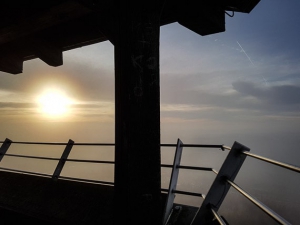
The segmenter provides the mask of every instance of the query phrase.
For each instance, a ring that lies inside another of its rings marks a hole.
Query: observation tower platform
[[[208,35],[225,31],[225,15],[233,16],[234,12],[250,13],[260,0],[122,0],[26,0],[20,1],[13,0],[0,2],[0,71],[12,74],[19,74],[23,72],[23,63],[34,58],[39,58],[47,64],[54,67],[63,65],[63,52],[80,47],[105,41],[110,41],[114,46],[115,70],[115,142],[114,201],[115,224],[141,225],[152,225],[160,224],[167,219],[161,211],[165,204],[161,201],[160,116],[160,90],[159,49],[160,27],[167,24],[177,22],[188,29],[200,35]],[[54,189],[59,186],[49,186]]]

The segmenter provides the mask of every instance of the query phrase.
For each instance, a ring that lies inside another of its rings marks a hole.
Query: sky
[[[226,16],[226,31],[208,36],[201,36],[176,23],[161,26],[160,43],[161,115],[161,143],[176,143],[178,137],[185,143],[222,144],[230,146],[237,141],[249,147],[251,152],[300,166],[299,156],[300,110],[300,33],[299,0],[262,0],[250,14],[235,13],[233,18]],[[62,53],[65,65],[55,68],[47,65],[39,59],[24,62],[24,72],[18,76],[0,72],[0,140],[8,138],[14,141],[36,141],[67,142],[70,138],[76,142],[114,142],[114,50],[112,44],[107,41]],[[297,221],[295,215],[300,214],[300,196],[295,197],[299,183],[294,172],[281,170],[271,165],[266,165],[248,158],[236,181],[246,185],[247,190],[277,210],[292,222]],[[256,217],[250,218],[239,217],[238,222],[227,208],[238,207],[233,211],[237,214],[250,209],[256,212],[254,207],[235,192],[229,191],[230,198],[244,203],[241,207],[225,201],[220,211],[234,224],[272,224],[272,221],[260,214]],[[183,153],[182,164],[201,166],[208,166],[212,164],[218,169],[227,152],[204,150],[188,149]],[[54,90],[66,96],[70,104],[67,113],[61,116],[48,115],[42,112],[38,100],[50,90]],[[178,186],[183,189],[191,187],[195,191],[205,191],[209,188],[206,184],[212,181],[211,175],[181,173]],[[100,177],[97,167],[90,166],[87,172],[84,165],[67,165],[66,174],[76,174],[77,169],[82,167],[81,176],[93,176],[100,179],[112,180],[113,168],[104,167]],[[25,163],[6,158],[0,166],[35,169],[45,173],[55,165],[40,163]],[[103,149],[99,157],[96,149],[86,150],[84,156],[76,148],[72,156],[113,159],[113,149]],[[162,162],[172,163],[173,151],[162,149]],[[200,205],[201,200],[183,199],[179,195],[178,200],[188,204]],[[31,149],[11,147],[10,152],[30,153]],[[56,148],[45,154],[59,156],[62,149]],[[169,171],[163,171],[162,175],[167,178],[161,183],[167,187]],[[271,196],[281,196],[280,200]],[[37,150],[33,154],[41,154]]]

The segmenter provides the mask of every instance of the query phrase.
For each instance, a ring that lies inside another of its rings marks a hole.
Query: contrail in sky
[[[237,43],[241,49],[242,51],[246,56],[249,60],[253,66],[255,66],[253,62],[246,52],[237,40]],[[264,82],[267,87],[268,85],[267,80],[263,77]]]
[[[253,66],[254,66],[254,63],[253,62],[246,52],[239,43],[237,40],[237,43],[240,47],[242,50],[242,51],[247,57]]]

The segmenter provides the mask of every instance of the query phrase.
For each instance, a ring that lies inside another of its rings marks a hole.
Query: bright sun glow
[[[45,114],[53,116],[59,116],[64,115],[67,113],[68,109],[71,104],[71,100],[64,95],[64,94],[60,92],[55,90],[51,90],[51,91],[46,92],[39,97],[38,101],[40,106],[40,110]]]

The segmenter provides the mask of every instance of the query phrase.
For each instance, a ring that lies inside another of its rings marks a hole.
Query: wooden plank
[[[24,18],[20,18],[20,20],[14,24],[10,24],[4,27],[0,31],[0,44],[3,44],[24,36],[35,33],[46,28],[59,24],[84,15],[90,12],[91,10],[78,3],[72,1],[68,1],[49,9],[48,11],[38,14],[31,15]]]
[[[178,23],[187,28],[200,35],[209,35],[214,33],[225,32],[225,13],[224,9],[220,5],[219,0],[211,0],[210,3],[207,3],[201,7],[197,7],[198,4],[194,1],[183,2],[180,6],[182,8],[178,14]]]
[[[225,0],[225,10],[240,12],[245,13],[250,13],[253,9],[260,1],[261,0],[249,0],[245,1],[239,0],[240,1],[234,0]]]

